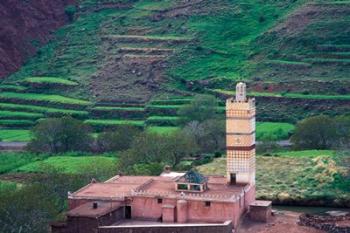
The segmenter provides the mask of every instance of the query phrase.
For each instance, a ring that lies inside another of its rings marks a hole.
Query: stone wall
[[[229,221],[223,224],[203,224],[199,225],[195,224],[171,225],[155,225],[133,226],[115,226],[101,227],[98,229],[98,233],[170,233],[168,232],[175,233],[232,233],[232,225]]]
[[[349,233],[350,231],[350,214],[349,214],[342,216],[328,216],[314,215],[304,214],[300,216],[299,220],[299,224],[304,226],[308,226],[325,231],[329,233]],[[347,224],[342,224],[343,221],[343,223],[347,222]]]

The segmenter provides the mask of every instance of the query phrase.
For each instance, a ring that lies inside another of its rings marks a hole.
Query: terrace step
[[[151,48],[138,48],[126,47],[122,47],[117,50],[121,53],[126,53],[136,55],[140,54],[151,55],[160,55],[172,53],[175,50],[173,49],[166,49],[150,47]]]
[[[58,107],[62,107],[66,109],[83,109],[92,104],[88,101],[67,97],[59,95],[42,94],[34,93],[24,93],[6,92],[2,92],[0,95],[0,101],[5,102],[17,104],[27,104],[43,106]]]
[[[95,107],[90,109],[90,113],[92,117],[97,118],[101,118],[106,119],[111,118],[132,119],[144,119],[146,116],[146,112],[144,108],[142,107],[121,107],[101,106],[97,106]]]
[[[102,36],[102,40],[110,40],[118,42],[132,42],[136,43],[141,42],[166,42],[172,44],[176,44],[189,42],[192,39],[184,37],[158,36],[151,36],[131,35],[104,35],[106,36]]]
[[[340,59],[350,59],[350,52],[330,52],[326,53],[315,53],[307,55],[308,58],[323,58]]]
[[[350,59],[344,59],[326,58],[307,58],[303,61],[315,64],[328,64],[345,65],[350,65]]]
[[[88,112],[86,111],[69,110],[65,109],[53,108],[45,107],[41,106],[16,104],[10,103],[6,103],[0,102],[0,110],[12,111],[14,112],[23,111],[35,113],[41,113],[46,115],[44,116],[54,117],[66,115],[69,115],[78,118],[85,118],[88,116]]]
[[[325,44],[321,45],[318,45],[316,48],[317,50],[322,51],[339,52],[350,52],[350,44]]]
[[[156,60],[162,60],[167,58],[167,56],[163,55],[144,55],[130,54],[126,54],[122,56],[123,58],[132,59],[139,59]]]
[[[167,116],[176,116],[178,111],[182,105],[147,105],[145,109],[149,114],[150,115]]]
[[[140,120],[127,120],[109,119],[88,119],[90,120],[85,120],[84,122],[92,127],[96,130],[98,131],[102,131],[108,129],[120,126],[121,125],[127,125],[132,126],[143,129],[144,127],[144,121]]]
[[[22,128],[20,129],[31,127],[34,125],[35,125],[36,122],[31,120],[22,120],[4,119],[0,119],[0,127],[1,129],[12,128]]]
[[[181,118],[176,116],[151,116],[150,118],[149,116],[145,122],[145,124],[148,126],[176,126],[180,125],[181,122]]]

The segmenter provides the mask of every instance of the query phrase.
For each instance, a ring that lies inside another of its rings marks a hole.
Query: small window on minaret
[[[211,202],[210,201],[206,201],[205,204],[206,207],[210,207],[211,206]]]
[[[162,204],[163,202],[164,201],[160,198],[158,198],[157,202],[158,204]]]

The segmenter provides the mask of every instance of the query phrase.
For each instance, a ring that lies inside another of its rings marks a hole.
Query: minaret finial
[[[236,101],[239,102],[245,102],[246,100],[246,84],[242,82],[239,82],[236,86]]]

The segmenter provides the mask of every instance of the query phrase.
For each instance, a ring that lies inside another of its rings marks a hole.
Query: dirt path
[[[266,224],[264,223],[256,223],[251,221],[247,218],[244,220],[237,232],[238,233],[307,233],[324,233],[326,232],[312,228],[303,226],[299,226],[297,223],[299,218],[300,213],[285,211],[279,212],[272,218],[270,222]]]

